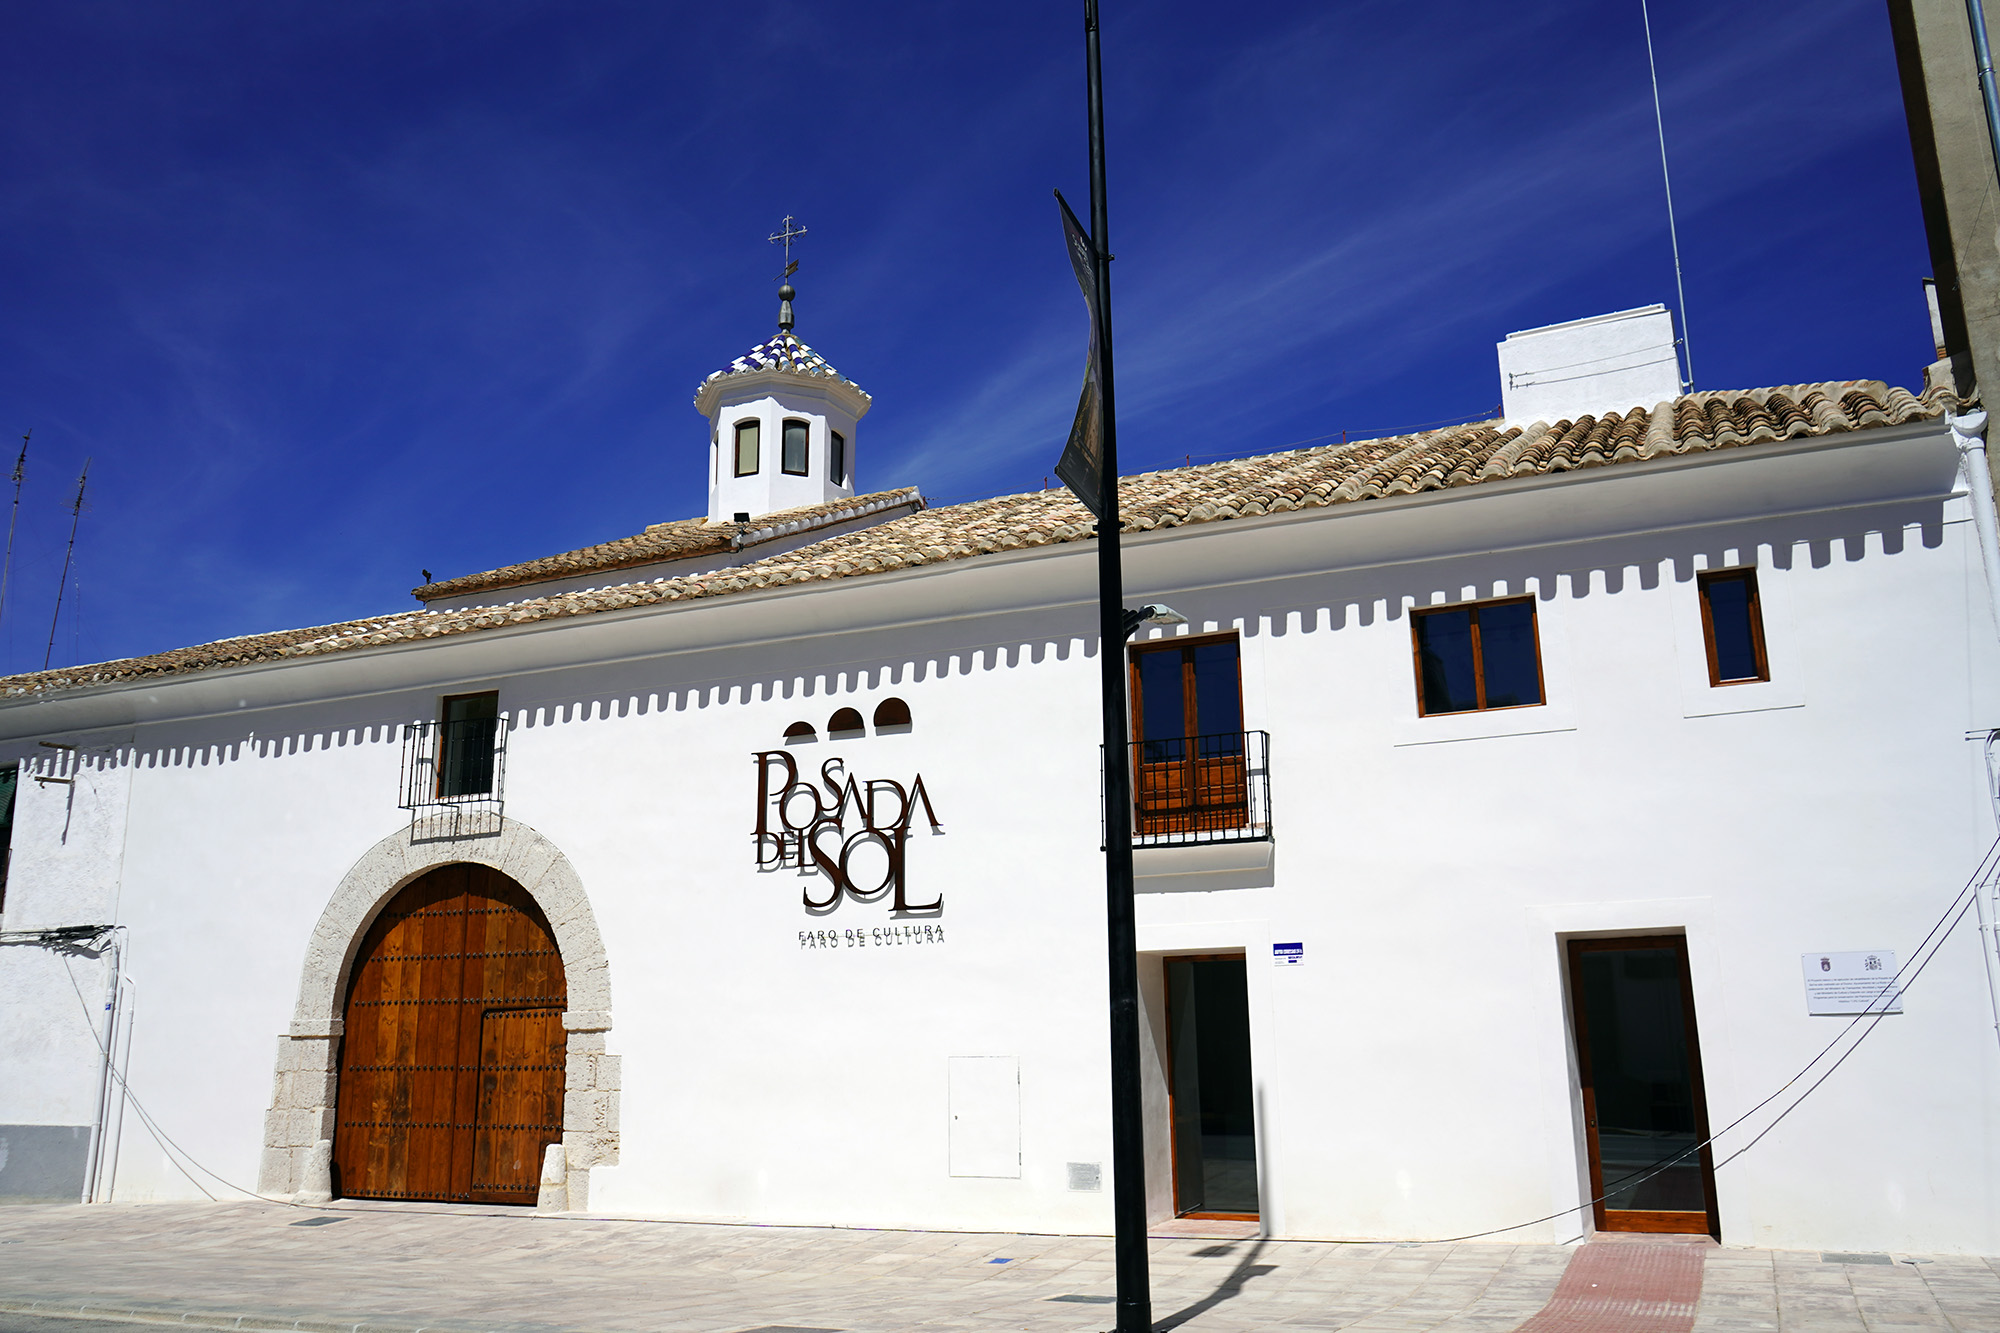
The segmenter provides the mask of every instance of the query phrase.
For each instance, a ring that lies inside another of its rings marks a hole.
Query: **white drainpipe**
[[[2000,632],[2000,532],[1996,531],[1994,492],[1984,436],[1988,419],[1985,410],[1977,410],[1947,415],[1946,419],[1955,444],[1959,450],[1969,490],[1969,496],[1996,632]]]
[[[1996,515],[1993,486],[1984,436],[1988,418],[1984,410],[1947,415],[1946,420],[1960,452],[1996,632],[2000,632],[2000,531],[1996,531]],[[2000,948],[2000,904],[1988,899],[1996,886],[1992,877],[1975,887],[1982,952],[1996,1032],[2000,1036],[2000,968],[1996,968],[1996,948]],[[2000,773],[1995,766],[1995,743],[2000,740],[2000,730],[1988,734],[1985,753],[1989,796],[1994,799],[1996,823],[2000,823]]]

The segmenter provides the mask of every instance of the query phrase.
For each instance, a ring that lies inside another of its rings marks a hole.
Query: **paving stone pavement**
[[[862,1333],[1009,1330],[1092,1333],[1111,1324],[1112,1250],[1107,1238],[705,1225],[390,1204],[316,1209],[232,1203],[0,1208],[0,1330],[44,1328],[46,1315],[72,1313],[253,1328],[439,1330],[443,1333],[736,1333],[777,1328]],[[1385,1333],[1510,1333],[1545,1305],[1575,1247],[1487,1243],[1418,1246],[1176,1238],[1152,1241],[1156,1327],[1198,1333],[1272,1327]],[[2000,1333],[2000,1272],[1978,1257],[1876,1255],[1829,1263],[1819,1254],[1708,1247],[1694,1333]]]

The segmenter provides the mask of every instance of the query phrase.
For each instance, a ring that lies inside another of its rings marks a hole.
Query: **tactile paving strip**
[[[1519,1327],[1518,1333],[1689,1333],[1702,1289],[1703,1250],[1688,1244],[1619,1242],[1589,1244],[1580,1248],[1567,1266],[1555,1292],[1543,1309]]]

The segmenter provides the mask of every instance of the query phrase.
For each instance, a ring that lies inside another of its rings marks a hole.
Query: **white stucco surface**
[[[1267,843],[1139,853],[1139,942],[1148,1023],[1149,1190],[1156,1216],[1170,1211],[1160,960],[1240,949],[1247,959],[1264,1223],[1279,1236],[1418,1238],[1463,1235],[1573,1209],[1587,1194],[1562,945],[1571,936],[1661,932],[1687,937],[1711,1124],[1721,1129],[1785,1084],[1845,1021],[1807,1016],[1797,959],[1815,949],[1914,948],[1996,834],[1973,733],[2000,723],[1994,640],[1949,442],[1931,426],[1254,520],[1134,537],[1126,551],[1129,598],[1169,602],[1191,622],[1173,633],[1240,635],[1245,727],[1269,732],[1275,837]],[[510,726],[504,812],[566,865],[604,946],[606,993],[571,1006],[616,1017],[585,1032],[615,1094],[578,1103],[618,1144],[586,1165],[590,1208],[686,1218],[1053,1232],[1108,1229],[1111,1192],[1069,1189],[1069,1163],[1109,1166],[1094,560],[1082,544],[842,581],[0,708],[1,761],[53,738],[106,751],[102,776],[77,787],[70,843],[55,842],[58,788],[25,795],[15,862],[21,914],[116,913],[140,991],[130,1085],[189,1154],[232,1182],[257,1181],[274,1104],[274,1042],[332,1039],[293,1029],[329,903],[410,826],[398,803],[398,725],[433,715],[439,694],[497,688]],[[1905,1002],[1822,1089],[1716,1177],[1724,1241],[1793,1248],[1993,1252],[2000,1244],[2000,1064],[1974,935],[1960,928]],[[780,749],[805,774],[923,782],[943,831],[916,819],[906,849],[910,900],[943,906],[897,917],[884,897],[810,910],[824,877],[756,866],[757,752]],[[1417,716],[1410,609],[1523,593],[1536,599],[1548,704],[1492,714]],[[10,1116],[77,1114],[78,1045],[50,1044],[77,1006],[16,949],[0,959],[0,1091]],[[1769,684],[1709,686],[1694,584],[1698,571],[1756,567],[1773,670]],[[117,1178],[120,1199],[190,1198],[193,1187],[129,1126]],[[895,696],[911,706],[910,728],[829,740],[830,714]],[[993,1163],[1002,1072],[1018,1086],[1018,1175],[953,1169]],[[1783,1098],[1722,1137],[1722,1158],[1769,1125]],[[1587,1213],[1516,1232],[1529,1241],[1578,1235]],[[976,1149],[953,1141],[954,1106],[984,1116]],[[1273,967],[1274,941],[1304,942],[1303,966]],[[797,720],[820,739],[785,746]]]
[[[1663,306],[1655,305],[1510,333],[1498,346],[1504,422],[1510,427],[1627,412],[1636,407],[1651,409],[1681,393],[1680,362],[1672,316]]]

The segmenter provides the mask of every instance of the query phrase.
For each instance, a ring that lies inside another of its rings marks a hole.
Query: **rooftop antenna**
[[[88,469],[91,460],[87,457],[82,471],[79,476],[77,493],[72,505],[72,526],[54,613],[52,617],[50,636],[45,654],[44,671],[49,668],[63,596],[72,562],[78,523],[83,506]]]
[[[1661,104],[1647,2],[1640,0],[1655,112],[1669,227],[1670,245],[1672,251],[1676,281],[1677,313],[1680,324],[1676,341],[1682,392],[1691,392],[1694,384],[1692,369],[1691,343],[1688,332],[1681,262],[1678,244]]]
[[[808,233],[806,228],[795,225],[795,219],[790,215],[786,215],[780,232],[768,236],[768,242],[783,244],[785,261],[783,270],[779,277],[782,284],[779,293],[781,303],[778,322],[781,332],[790,333],[795,323],[791,305],[796,293],[788,280],[798,267],[798,263],[790,258],[790,249],[794,240]]]
[[[32,428],[22,436],[22,446],[12,473],[14,492],[4,563],[0,563],[0,615],[4,615],[4,606],[11,567],[21,494],[25,473],[25,460]]]

